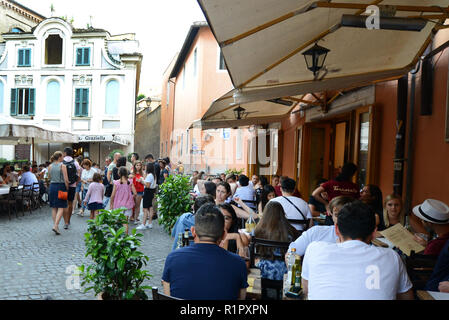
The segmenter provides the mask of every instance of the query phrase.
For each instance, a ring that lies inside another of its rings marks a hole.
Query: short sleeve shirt
[[[243,259],[237,255],[226,250],[214,244],[197,243],[190,246],[181,248],[174,251],[169,254],[166,260],[162,277],[163,281],[170,283],[170,295],[178,298],[190,300],[238,300],[240,290],[248,287],[247,278],[247,270],[246,265]]]
[[[304,256],[307,248],[312,242],[317,241],[322,241],[332,243],[336,243],[338,238],[335,230],[335,226],[315,226],[302,233],[300,237],[290,244],[289,251],[293,248],[297,249],[296,250],[296,254],[301,255],[299,256]]]
[[[338,196],[348,196],[357,199],[360,197],[360,191],[358,185],[348,181],[340,181],[332,180],[320,185],[324,188],[328,195],[328,201],[330,201],[334,198]]]
[[[398,293],[406,293],[412,286],[404,265],[399,255],[391,249],[376,247],[357,240],[352,240],[341,243],[313,242],[308,247],[305,254],[302,267],[302,277],[308,281],[308,300],[395,300]]]
[[[145,179],[145,182],[150,183],[150,189],[155,189],[156,187],[156,182],[154,177],[151,173],[147,175]]]
[[[283,197],[278,197],[269,201],[277,202],[281,204],[285,212],[287,219],[303,220],[304,218],[309,219],[313,218],[308,205],[305,201],[300,198],[291,196],[285,198]],[[296,224],[291,225],[298,230],[303,230],[305,226]],[[295,208],[295,206],[301,211],[303,215]]]

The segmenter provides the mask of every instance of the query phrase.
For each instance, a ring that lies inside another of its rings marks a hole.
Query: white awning
[[[31,120],[27,120],[17,119],[12,117],[0,115],[0,144],[12,144],[10,145],[31,143],[34,137],[34,144],[45,143],[78,143],[78,136],[69,132],[55,130],[55,128],[47,125],[39,124]]]
[[[228,111],[233,107],[252,108],[251,102],[297,96],[310,93],[364,86],[377,81],[397,79],[412,69],[431,41],[431,33],[437,22],[444,22],[443,10],[447,10],[449,0],[345,0],[331,1],[283,0],[197,0],[200,5],[217,40],[221,47],[228,70],[235,89],[216,100],[200,122],[205,125],[214,121],[236,120]],[[365,15],[365,7],[370,4],[379,5],[397,5],[396,17],[413,17],[432,14],[434,22],[429,21],[421,31],[377,30],[369,30],[365,28],[343,27],[341,23],[343,14],[358,15]],[[330,50],[325,61],[325,67],[316,77],[308,70],[302,53],[317,43]],[[278,115],[284,110],[284,117],[290,112],[275,105],[260,103],[258,113],[248,115],[247,120],[271,113]]]

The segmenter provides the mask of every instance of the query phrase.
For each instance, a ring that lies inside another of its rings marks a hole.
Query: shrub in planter
[[[157,197],[159,219],[159,223],[164,226],[165,230],[170,233],[178,217],[184,213],[191,211],[193,201],[190,194],[191,187],[189,183],[189,179],[187,176],[179,175],[170,175],[160,187],[159,185],[159,193]]]
[[[83,288],[87,283],[88,287],[84,291],[93,290],[96,295],[102,294],[104,300],[144,300],[149,299],[144,289],[151,289],[151,287],[141,285],[144,281],[152,277],[147,270],[142,270],[142,267],[147,264],[149,258],[137,249],[142,244],[138,238],[143,234],[137,234],[135,229],[130,236],[126,234],[124,224],[127,223],[127,219],[123,213],[123,208],[110,211],[106,210],[101,210],[98,216],[93,220],[88,220],[88,231],[85,235],[85,244],[87,249],[86,256],[90,256],[94,263],[88,266],[82,265],[80,268]]]

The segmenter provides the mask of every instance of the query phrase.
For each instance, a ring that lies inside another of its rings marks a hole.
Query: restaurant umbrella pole
[[[413,171],[413,164],[414,160],[413,156],[414,148],[414,129],[415,107],[416,75],[420,69],[421,64],[421,60],[419,60],[414,70],[410,71],[411,77],[410,109],[408,121],[409,125],[407,137],[407,159],[406,182],[406,189],[404,210],[405,214],[405,225],[408,226],[409,224],[409,213],[411,209],[411,203]]]
[[[407,111],[408,89],[408,74],[398,80],[397,99],[397,114],[396,127],[397,131],[396,136],[396,143],[394,163],[394,178],[393,189],[395,194],[402,196],[403,182],[404,165],[405,135],[406,121]]]

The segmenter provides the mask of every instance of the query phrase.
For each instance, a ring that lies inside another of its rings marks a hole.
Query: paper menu
[[[394,244],[394,246],[401,250],[402,252],[408,256],[410,256],[412,249],[416,253],[423,251],[425,248],[416,241],[415,241],[412,233],[411,233],[405,228],[400,224],[396,224],[396,225],[385,230],[380,232],[387,239]]]

